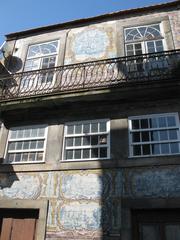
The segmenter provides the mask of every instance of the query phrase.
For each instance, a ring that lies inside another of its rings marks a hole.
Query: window
[[[25,64],[24,70],[25,72],[30,71],[41,69],[47,69],[55,67],[57,61],[58,47],[58,41],[56,40],[57,41],[48,42],[29,46],[27,57]],[[49,70],[42,72],[37,78],[37,74],[32,74],[27,76],[23,78],[21,85],[21,87],[26,88],[32,87],[32,84],[35,88],[38,84],[39,85],[45,84],[44,85],[52,83],[54,75],[54,71],[53,70],[51,71]]]
[[[86,121],[80,122],[68,123],[65,125],[64,144],[64,160],[87,160],[108,159],[110,156],[110,122],[107,120],[101,120]]]
[[[36,126],[31,126],[19,127],[10,129],[9,134],[7,147],[6,156],[6,163],[19,163],[36,162],[40,162],[44,161],[45,149],[47,134],[47,126],[43,125],[34,125]]]
[[[143,26],[128,28],[125,29],[125,45],[126,55],[128,56],[137,55],[141,54],[148,53],[160,52],[164,50],[163,43],[163,38],[160,24],[152,24],[154,25]]]
[[[129,133],[130,155],[131,157],[165,155],[171,155],[180,153],[180,136],[179,119],[177,113],[170,113],[166,114],[158,114],[143,116],[129,117]]]

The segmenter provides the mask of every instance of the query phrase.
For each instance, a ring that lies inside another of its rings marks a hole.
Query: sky
[[[134,8],[156,4],[164,2],[169,2],[172,0],[1,0],[0,7],[0,45],[5,41],[4,35],[10,33],[38,27],[60,23],[70,21],[76,19],[85,18],[93,16],[99,15],[110,12],[117,11],[125,9]]]

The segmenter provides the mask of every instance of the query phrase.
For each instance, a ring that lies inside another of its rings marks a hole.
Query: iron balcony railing
[[[23,72],[16,74],[10,74],[8,77],[0,78],[0,100],[2,100],[26,97],[59,93],[61,92],[76,91],[101,88],[124,86],[123,83],[128,83],[143,81],[163,80],[175,78],[177,79],[180,67],[180,50],[175,50],[171,51],[167,51],[156,53],[108,59],[97,61],[61,66],[53,68],[36,70],[36,71]]]

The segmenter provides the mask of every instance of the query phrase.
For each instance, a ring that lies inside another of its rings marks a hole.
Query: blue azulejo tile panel
[[[88,173],[90,174],[83,174],[85,175],[77,174],[68,174],[63,176],[62,179],[62,194],[64,198],[69,199],[98,199],[102,198],[102,195],[106,195],[109,189],[110,182],[110,178],[107,174],[107,177],[96,174]]]
[[[128,174],[130,183],[129,194],[133,197],[179,197],[180,195],[180,168],[171,167],[169,168],[155,168],[144,170],[140,170],[134,171]]]
[[[61,207],[60,210],[60,222],[61,226],[65,229],[74,230],[83,230],[81,229],[90,230],[96,230],[100,228],[101,224],[101,208],[99,204],[97,203],[85,203],[87,202],[82,203],[76,202],[72,202]]]

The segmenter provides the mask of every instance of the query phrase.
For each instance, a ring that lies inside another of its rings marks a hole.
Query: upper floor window
[[[64,160],[89,160],[108,159],[110,156],[110,124],[109,120],[102,119],[100,120],[85,121],[81,122],[67,123],[65,127],[64,140]]]
[[[180,128],[178,114],[176,113],[168,113],[166,114],[157,114],[141,116],[131,117],[129,119],[129,138],[130,156],[133,157],[147,156],[164,155],[171,155],[180,153]]]
[[[154,25],[142,26],[134,27],[125,29],[125,48],[126,54],[127,56],[144,54],[145,53],[149,53],[160,52],[164,50],[163,35],[162,36],[161,24],[152,24]]]
[[[25,71],[30,71],[40,69],[50,68],[55,66],[57,57],[58,49],[58,41],[51,41],[53,42],[48,42],[39,44],[31,45],[28,50],[27,57],[25,64]]]
[[[47,126],[43,125],[33,125],[35,126],[30,126],[11,128],[9,132],[6,154],[5,160],[6,158],[6,163],[15,163],[40,162],[44,161],[45,149],[45,144],[47,136]]]
[[[24,90],[28,90],[31,88],[37,88],[37,86],[43,87],[47,86],[53,82],[54,76],[54,71],[52,70],[45,71],[45,69],[54,68],[57,62],[58,50],[58,41],[56,40],[57,41],[48,42],[29,46],[27,57],[25,63],[24,71],[31,71],[40,69],[44,69],[44,71],[43,71],[37,75],[38,74],[25,75],[22,80],[21,85],[21,86]]]

